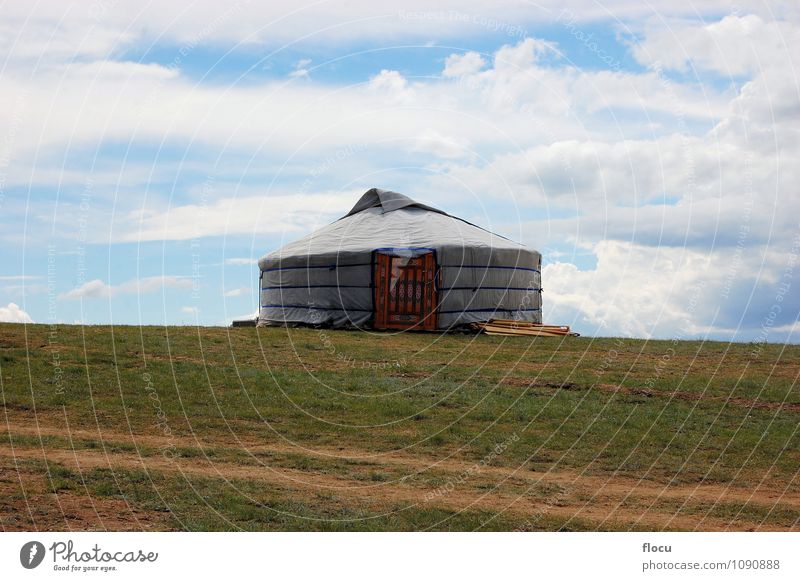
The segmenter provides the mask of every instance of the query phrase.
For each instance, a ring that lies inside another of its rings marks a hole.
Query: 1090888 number
[[[775,560],[765,559],[740,559],[734,561],[735,568],[744,570],[749,569],[764,569],[768,570],[772,569],[776,570],[780,568],[780,561],[776,559]]]

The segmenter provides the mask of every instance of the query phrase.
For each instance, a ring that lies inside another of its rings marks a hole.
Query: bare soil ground
[[[2,509],[19,515],[15,522],[4,523],[8,530],[24,530],[34,523],[37,530],[161,530],[167,528],[163,512],[142,510],[122,500],[86,496],[67,491],[47,494],[44,476],[17,470],[20,481],[15,483],[8,468],[24,460],[40,460],[68,468],[79,474],[97,468],[133,470],[165,473],[180,479],[188,475],[209,476],[230,483],[243,479],[282,489],[298,498],[327,489],[339,497],[373,507],[400,504],[421,507],[429,503],[456,511],[473,510],[512,514],[521,519],[554,516],[568,520],[579,518],[600,528],[607,526],[645,525],[648,529],[713,530],[784,530],[765,523],[746,521],[734,524],[724,519],[683,515],[674,511],[674,504],[659,502],[665,499],[685,503],[745,503],[769,509],[785,506],[800,511],[800,491],[770,486],[766,481],[754,489],[714,484],[664,484],[621,476],[594,476],[571,470],[539,472],[523,468],[481,467],[472,479],[472,486],[444,490],[430,500],[425,500],[435,489],[415,481],[413,476],[435,470],[453,481],[475,466],[475,462],[397,452],[376,455],[367,450],[342,446],[303,448],[288,443],[232,440],[213,443],[236,454],[245,452],[256,457],[265,453],[300,453],[335,459],[369,459],[367,466],[350,465],[351,478],[271,465],[267,462],[250,465],[210,458],[184,458],[153,454],[125,453],[71,448],[0,446],[3,497],[16,499],[4,505]],[[37,426],[27,415],[8,413],[6,430],[18,435],[97,439],[112,449],[121,444],[160,450],[175,444],[189,448],[199,445],[194,437],[175,438],[102,429],[98,430],[69,429],[54,418],[40,418]],[[367,482],[354,476],[390,469],[401,469],[409,477],[380,483]],[[527,493],[541,485],[558,485],[557,498],[538,498]],[[29,478],[40,481],[26,494],[8,494],[23,491]]]

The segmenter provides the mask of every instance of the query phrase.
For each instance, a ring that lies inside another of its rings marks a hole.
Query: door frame
[[[373,328],[378,329],[435,331],[438,327],[438,284],[440,273],[436,250],[431,248],[381,248],[373,250],[373,274],[372,278],[373,294]],[[388,321],[388,291],[386,284],[389,279],[381,281],[381,262],[380,255],[388,257],[390,268],[392,259],[408,257],[397,253],[401,251],[414,253],[411,258],[417,258],[430,256],[432,261],[432,268],[423,266],[423,270],[431,277],[430,281],[424,281],[425,286],[430,284],[430,297],[424,290],[422,295],[423,305],[421,320],[409,325]]]

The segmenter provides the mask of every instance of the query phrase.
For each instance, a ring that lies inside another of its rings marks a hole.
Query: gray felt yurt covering
[[[432,253],[436,269],[435,284],[438,299],[434,309],[435,328],[441,329],[498,318],[541,322],[541,254],[437,209],[417,202],[404,195],[385,190],[371,189],[365,193],[347,214],[338,220],[259,259],[260,277],[259,325],[270,325],[294,323],[340,327],[371,328],[375,319],[376,284],[375,271],[378,253],[410,258]]]

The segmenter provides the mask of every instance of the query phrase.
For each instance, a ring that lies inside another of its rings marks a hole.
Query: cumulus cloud
[[[776,175],[774,155],[754,151],[745,143],[733,138],[724,140],[715,130],[706,136],[671,135],[653,140],[587,141],[559,141],[519,152],[499,154],[492,159],[490,164],[455,166],[448,168],[460,179],[479,186],[482,191],[505,195],[510,187],[519,201],[559,206],[565,204],[579,210],[593,211],[621,205],[628,208],[670,199],[696,205],[711,200],[720,206],[720,195],[724,194],[729,202],[719,211],[726,211],[746,203],[744,199],[773,195],[787,207],[795,207],[797,197],[791,195],[790,185],[799,175],[794,167],[786,167],[784,175]],[[790,159],[796,158],[797,153],[787,146],[783,153]]]
[[[682,21],[654,21],[647,29],[642,41],[634,46],[634,55],[639,62],[648,65],[657,64],[665,68],[687,72],[690,67],[715,72],[727,76],[755,75],[768,68],[782,67],[789,56],[786,49],[793,50],[800,46],[800,30],[795,23],[776,21],[766,21],[756,14],[727,15],[717,21],[705,24]]]
[[[473,74],[478,72],[484,67],[486,63],[480,54],[473,51],[460,54],[453,54],[447,57],[445,61],[445,67],[442,74],[446,77],[460,77]]]
[[[238,288],[227,290],[224,294],[225,297],[236,297],[248,295],[251,293],[251,289],[248,287],[241,287]]]
[[[164,275],[132,280],[116,285],[110,285],[99,279],[89,281],[74,289],[59,295],[60,299],[68,300],[89,299],[108,298],[121,294],[144,294],[151,293],[166,287],[170,288],[189,289],[193,287],[193,280],[189,277]]]
[[[736,247],[763,254],[766,244],[786,248],[797,227],[796,216],[800,211],[800,201],[795,192],[800,175],[800,96],[790,61],[782,59],[744,85],[724,106],[716,102],[712,107],[719,119],[708,131],[690,134],[685,123],[674,126],[673,132],[644,139],[586,139],[559,140],[513,152],[496,154],[488,163],[450,164],[444,177],[437,178],[442,185],[449,180],[469,184],[473,188],[507,200],[511,196],[522,205],[538,209],[539,220],[527,224],[528,241],[540,246],[556,239],[573,244],[591,245],[606,238],[654,246],[703,248]],[[676,94],[675,82],[664,83],[664,100]],[[703,99],[696,99],[695,109],[703,108]],[[686,112],[678,98],[675,110]],[[603,93],[615,94],[608,86]],[[784,67],[781,74],[773,67]]]
[[[380,99],[396,104],[408,104],[414,101],[416,96],[416,92],[409,84],[407,80],[399,71],[383,69],[369,80],[367,87],[369,93],[376,96]]]
[[[535,38],[526,38],[517,44],[512,44],[506,45],[496,52],[494,56],[494,65],[495,69],[517,71],[529,69],[534,65],[545,57],[561,55],[555,43],[541,39]]]
[[[23,323],[34,323],[33,319],[29,316],[29,314],[23,310],[15,303],[10,303],[4,307],[0,307],[0,322]]]
[[[369,89],[376,91],[384,91],[391,94],[396,94],[402,92],[408,85],[407,81],[398,71],[383,69],[380,73],[371,78],[368,85]]]
[[[800,312],[800,298],[786,292],[785,282],[791,283],[791,277],[781,280],[779,272],[792,264],[782,252],[771,252],[766,256],[745,255],[734,261],[729,253],[680,248],[644,246],[629,242],[606,240],[591,246],[598,262],[594,268],[581,269],[569,262],[554,262],[543,267],[544,315],[546,320],[568,323],[594,334],[683,339],[694,337],[735,337],[743,339],[798,340],[796,321]]]
[[[592,249],[597,257],[597,268],[582,271],[572,263],[556,262],[545,266],[542,273],[547,320],[557,321],[567,320],[608,333],[637,337],[664,336],[683,330],[685,335],[694,335],[702,329],[695,323],[696,307],[693,313],[687,301],[692,292],[703,292],[710,283],[707,275],[711,260],[706,254],[677,249],[663,249],[639,246],[631,243],[616,241],[600,241]]]

